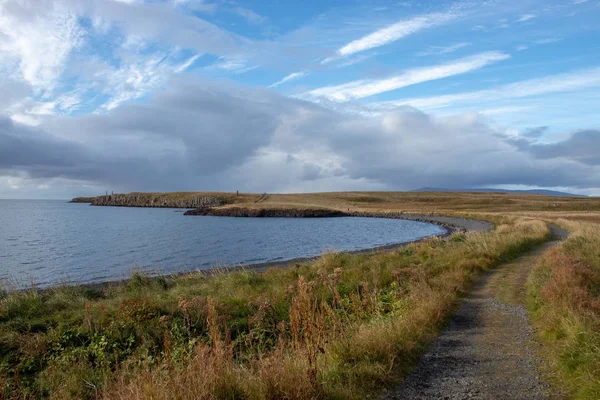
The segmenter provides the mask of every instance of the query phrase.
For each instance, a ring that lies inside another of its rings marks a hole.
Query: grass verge
[[[0,396],[17,398],[198,399],[247,398],[251,399],[362,398],[405,373],[437,333],[476,273],[514,258],[547,239],[549,233],[544,223],[537,221],[514,220],[488,233],[452,235],[448,240],[432,239],[391,252],[371,255],[326,254],[314,263],[285,269],[273,269],[264,273],[238,272],[208,278],[199,274],[151,279],[136,273],[126,285],[97,289],[86,287],[60,287],[48,291],[2,292],[0,302]]]
[[[528,283],[528,294],[530,307],[536,327],[547,347],[550,360],[558,373],[561,386],[566,388],[575,399],[600,399],[600,225],[562,220],[561,224],[572,232],[571,236],[561,245],[552,249],[541,258],[531,273]]]

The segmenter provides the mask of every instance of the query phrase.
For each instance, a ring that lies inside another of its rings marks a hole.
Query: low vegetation
[[[560,386],[565,387],[575,398],[586,399],[600,399],[600,225],[587,222],[578,222],[559,220],[560,224],[571,231],[571,236],[560,246],[553,248],[541,258],[529,277],[528,290],[530,305],[536,326],[547,346],[547,353],[559,374]]]
[[[198,399],[247,398],[251,399],[362,398],[406,372],[439,330],[477,273],[513,258],[548,239],[548,230],[542,221],[504,218],[506,222],[489,233],[455,233],[446,240],[433,238],[392,252],[369,255],[326,254],[313,263],[261,273],[239,272],[210,276],[192,274],[187,276],[150,278],[135,273],[126,284],[103,287],[60,287],[43,291],[2,292],[0,296],[0,398]]]
[[[463,193],[443,192],[344,192],[289,194],[263,194],[204,192],[143,193],[116,194],[127,204],[143,206],[150,200],[155,205],[166,203],[170,207],[194,208],[194,199],[205,197],[216,197],[228,206],[282,208],[323,208],[344,211],[383,211],[425,213],[431,212],[448,214],[482,212],[534,212],[546,211],[554,213],[591,211],[597,214],[600,210],[600,198],[586,197],[566,197],[508,193],[495,193],[467,192]],[[81,198],[76,201],[91,202],[91,198]]]

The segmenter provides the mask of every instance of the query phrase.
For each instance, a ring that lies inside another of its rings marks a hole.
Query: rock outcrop
[[[75,198],[71,202],[88,202],[95,206],[139,207],[154,207],[177,208],[217,207],[226,204],[223,200],[216,197],[204,196],[199,196],[191,198],[181,199],[175,199],[164,196],[120,194],[108,194],[110,195],[100,196],[92,198]],[[80,199],[91,200],[89,201],[81,201]]]
[[[459,231],[465,232],[469,231],[478,232],[486,232],[493,229],[494,225],[489,222],[457,217],[450,217],[432,214],[416,214],[400,212],[360,212],[352,211],[344,212],[336,210],[320,209],[293,209],[225,207],[226,208],[206,206],[186,211],[183,215],[252,217],[305,218],[344,217],[380,218],[393,219],[399,219],[423,222],[438,225],[444,227],[448,232]]]
[[[75,197],[77,198],[73,198],[69,203],[92,203],[96,197]]]
[[[199,215],[241,217],[268,217],[291,218],[313,218],[340,217],[347,216],[349,215],[341,211],[322,209],[260,209],[236,207],[221,208],[205,207],[201,207],[196,209],[187,211],[184,215]]]

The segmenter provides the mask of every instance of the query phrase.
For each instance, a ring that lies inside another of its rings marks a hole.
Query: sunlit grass
[[[566,386],[575,398],[585,399],[600,398],[600,226],[596,224],[560,220],[560,224],[572,231],[571,236],[563,245],[548,252],[535,267],[529,279],[529,293],[530,305],[537,327],[544,340],[548,345],[548,354],[553,364],[557,365],[561,384]]]
[[[281,208],[287,209],[294,208],[306,209],[323,208],[344,211],[399,211],[419,213],[429,213],[460,214],[482,212],[488,213],[497,212],[531,212],[574,213],[593,212],[597,214],[600,209],[600,198],[586,197],[559,197],[505,193],[400,192],[342,192],[286,194],[266,194],[268,195],[228,192],[195,192],[149,193],[134,192],[127,194],[119,194],[118,197],[125,199],[124,203],[144,206],[149,203],[158,204],[165,200],[172,206],[189,204],[198,197],[214,197],[222,200],[227,207],[231,206]]]
[[[247,272],[222,273],[208,277],[202,274],[149,278],[135,271],[127,283],[105,287],[59,287],[43,291],[4,292],[0,303],[0,397],[41,398],[106,398],[110,399],[173,398],[249,398],[254,399],[363,398],[409,368],[436,334],[477,273],[518,256],[547,238],[548,232],[543,222],[517,220],[488,233],[456,233],[447,240],[433,238],[392,252],[371,255],[325,254],[315,262],[261,273]]]

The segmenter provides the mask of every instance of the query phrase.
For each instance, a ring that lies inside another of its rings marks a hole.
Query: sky
[[[155,191],[204,191],[297,192],[367,190],[410,190],[426,187],[461,188],[491,187],[515,189],[546,188],[600,196],[600,0],[399,1],[301,0],[0,0],[0,198],[64,199],[108,192]]]

